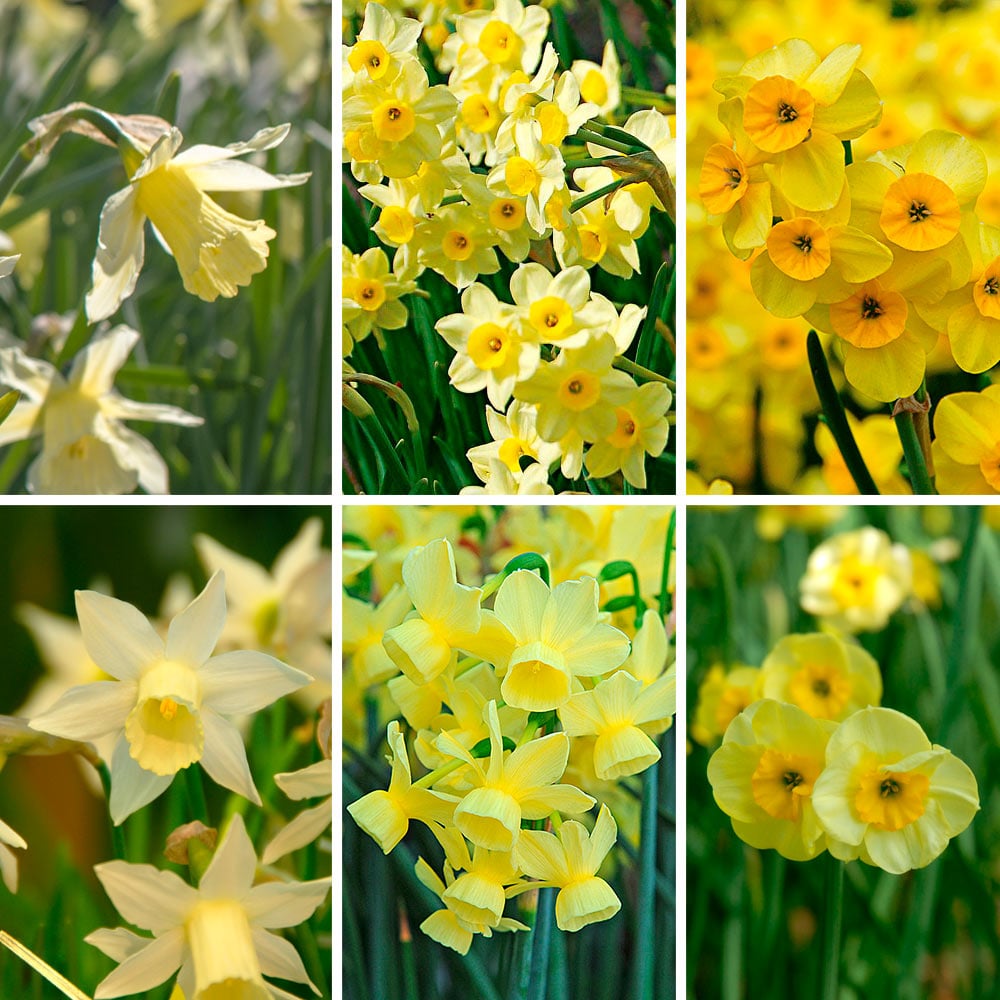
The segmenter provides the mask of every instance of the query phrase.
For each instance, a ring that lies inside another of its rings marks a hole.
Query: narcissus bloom
[[[527,875],[540,881],[526,888],[554,886],[559,888],[555,909],[557,925],[561,930],[574,932],[589,924],[609,919],[621,909],[621,903],[609,883],[595,875],[617,839],[617,827],[608,805],[603,803],[592,832],[576,821],[567,821],[561,824],[558,834],[529,830],[522,831],[515,853],[519,867]]]
[[[803,609],[821,619],[823,623],[846,632],[873,631],[883,628],[891,616],[910,594],[912,587],[912,563],[906,546],[894,545],[884,532],[872,527],[866,527],[855,531],[840,533],[820,544],[810,555],[805,575],[800,582],[800,598]]]
[[[309,676],[269,656],[246,649],[212,656],[226,620],[225,581],[222,571],[215,574],[200,595],[171,620],[165,643],[142,613],[128,603],[90,591],[76,591],[76,605],[84,643],[93,661],[115,680],[100,681],[70,689],[50,708],[30,721],[33,729],[84,742],[114,734],[115,740],[110,766],[112,786],[109,809],[116,825],[164,792],[177,772],[198,761],[214,781],[260,805],[260,800],[249,770],[243,739],[235,726],[222,716],[252,714],[309,682]]]
[[[876,661],[860,646],[827,632],[787,636],[779,641],[763,662],[761,668],[761,687],[763,697],[795,704],[815,718],[840,721],[862,708],[879,704],[882,691],[881,675]]]
[[[708,776],[717,805],[731,818],[734,832],[749,845],[762,849],[773,848],[790,860],[810,860],[825,848],[825,834],[813,807],[812,797],[814,785],[824,768],[827,743],[836,727],[834,723],[814,718],[795,706],[767,699],[757,701],[735,718],[726,731],[723,743],[709,761]]]
[[[512,647],[499,650],[494,661],[504,673],[501,692],[507,704],[530,711],[545,711],[561,707],[571,698],[573,676],[598,676],[619,667],[629,654],[629,642],[624,633],[600,620],[597,583],[592,577],[563,582],[551,590],[536,574],[519,569],[503,581],[496,595],[494,613],[513,638]]]
[[[672,672],[664,675],[648,686],[624,670],[619,670],[590,690],[575,694],[559,709],[559,718],[568,736],[596,736],[594,747],[594,767],[597,777],[602,780],[613,780],[639,773],[660,759],[660,751],[644,729],[650,723],[656,731],[662,731],[664,722],[668,724],[676,709],[676,679]]]
[[[183,139],[176,127],[165,133],[147,150],[133,147],[123,155],[130,185],[110,197],[102,208],[97,250],[93,264],[93,285],[85,300],[90,323],[109,317],[134,290],[144,259],[144,229],[147,218],[177,263],[186,290],[208,302],[236,295],[240,286],[248,285],[253,275],[266,268],[269,241],[277,234],[261,220],[246,220],[223,209],[207,192],[260,191],[304,184],[309,174],[273,175],[235,157],[276,147],[290,133],[289,124],[261,130],[249,140],[224,147],[196,145],[178,154]]]
[[[446,731],[437,738],[436,747],[443,754],[463,761],[470,766],[464,773],[473,786],[454,810],[454,823],[464,836],[475,845],[494,851],[509,851],[514,848],[521,833],[522,819],[535,820],[544,818],[554,811],[576,814],[589,810],[595,803],[594,799],[573,785],[557,783],[565,771],[569,753],[569,739],[565,733],[560,732],[529,741],[508,754],[504,749],[496,701],[491,700],[483,713],[490,733],[490,758],[486,767]]]
[[[956,494],[987,494],[1000,493],[1000,386],[991,385],[979,393],[965,392],[948,395],[940,401],[934,416],[935,437],[932,448],[939,488],[944,492]]]
[[[759,697],[760,668],[736,664],[728,672],[721,664],[715,664],[709,670],[698,689],[698,698],[691,727],[692,739],[704,746],[709,746],[725,733],[732,720]]]
[[[169,493],[167,465],[147,440],[124,426],[123,421],[135,419],[198,427],[204,420],[175,406],[137,402],[123,397],[114,389],[114,379],[138,341],[140,334],[123,325],[96,335],[75,358],[66,378],[50,363],[28,356],[20,346],[0,350],[0,383],[18,389],[23,395],[10,415],[0,426],[0,445],[42,435],[42,451],[29,468],[26,487],[31,493],[116,494],[130,493],[140,486],[149,493]]]
[[[916,721],[889,708],[867,708],[846,719],[830,739],[826,752],[826,766],[813,788],[813,806],[829,837],[829,850],[842,861],[857,858],[897,875],[928,865],[943,852],[949,840],[967,828],[979,808],[978,787],[971,769],[945,748],[932,744]]]
[[[151,939],[122,928],[95,930],[84,939],[120,963],[95,989],[96,1000],[143,993],[161,984],[179,969],[177,982],[185,997],[197,1000],[236,995],[246,1000],[290,1000],[292,995],[262,980],[264,975],[306,984],[319,994],[292,944],[271,930],[301,924],[323,903],[329,891],[329,879],[300,882],[269,882],[253,886],[257,861],[241,815],[235,814],[196,890],[172,872],[159,870],[150,865],[113,861],[95,866],[95,873],[115,907],[127,922],[154,933]]]

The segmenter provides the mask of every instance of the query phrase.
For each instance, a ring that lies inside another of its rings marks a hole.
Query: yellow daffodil
[[[506,626],[513,638],[512,648],[500,650],[494,661],[504,674],[501,690],[507,704],[530,711],[545,711],[563,706],[571,697],[573,676],[598,676],[619,667],[629,654],[629,642],[623,632],[599,620],[598,589],[594,578],[566,581],[551,589],[534,573],[520,569],[504,580],[497,592],[494,609],[497,619]]]
[[[825,765],[827,743],[836,728],[834,723],[814,718],[795,706],[768,699],[757,701],[735,718],[726,731],[723,743],[709,761],[708,776],[716,803],[731,818],[734,832],[752,847],[776,849],[783,857],[798,861],[810,860],[826,848],[826,836],[813,805],[814,786]]]
[[[381,347],[383,330],[403,328],[410,316],[406,306],[401,300],[402,296],[412,293],[416,288],[415,281],[404,278],[390,270],[387,256],[381,248],[370,248],[362,254],[352,254],[345,245],[342,249],[342,317],[353,344],[359,342],[373,332]]]
[[[560,456],[558,446],[538,436],[536,420],[538,412],[533,405],[514,400],[507,409],[506,414],[501,414],[489,407],[486,411],[487,425],[493,438],[492,442],[474,447],[467,452],[467,457],[478,477],[485,482],[490,469],[490,463],[496,460],[502,462],[516,481],[521,476],[521,458],[530,458],[546,469]]]
[[[603,803],[592,832],[576,821],[567,821],[561,824],[558,834],[529,830],[523,831],[515,852],[519,866],[529,877],[540,880],[535,885],[559,887],[555,908],[557,926],[564,931],[575,932],[590,924],[610,919],[621,909],[621,903],[610,885],[596,874],[617,839],[617,826],[607,805]]]
[[[246,220],[224,210],[207,192],[258,191],[300,185],[308,181],[309,174],[273,175],[236,157],[275,148],[287,137],[291,126],[283,125],[262,130],[249,140],[224,147],[198,144],[178,154],[183,135],[175,127],[160,136],[149,150],[131,147],[123,154],[130,185],[110,197],[102,208],[97,250],[93,264],[93,282],[85,303],[90,323],[109,317],[134,290],[144,260],[144,229],[147,219],[176,261],[186,290],[206,301],[233,296],[267,265],[268,243],[277,234],[261,220]]]
[[[707,672],[699,687],[691,733],[693,740],[704,746],[709,746],[725,733],[732,720],[759,697],[760,669],[754,667],[738,665],[727,671],[721,664],[714,664]]]
[[[529,263],[520,265],[511,278],[510,288],[513,301],[525,314],[524,318],[534,337],[540,342],[567,348],[580,348],[596,336],[596,330],[603,324],[591,294],[590,276],[582,266],[568,267],[554,275],[540,264]]]
[[[488,218],[484,218],[474,206],[465,204],[450,204],[435,211],[434,216],[418,225],[415,237],[417,244],[417,259],[420,265],[434,270],[460,290],[472,284],[479,275],[493,274],[501,267],[494,248],[495,234]]]
[[[800,583],[800,602],[806,611],[820,618],[823,624],[851,633],[878,630],[885,627],[890,617],[909,596],[912,585],[912,565],[908,551],[904,546],[892,543],[888,535],[872,526],[838,534],[820,544],[810,555],[805,574]]]
[[[594,767],[597,777],[602,780],[612,780],[639,773],[661,758],[659,750],[644,730],[644,724],[661,725],[673,716],[676,706],[676,680],[672,674],[665,675],[647,687],[625,670],[619,670],[590,690],[575,694],[558,711],[565,732],[570,736],[596,736],[594,747]]]
[[[0,350],[0,384],[21,390],[22,397],[0,428],[0,445],[42,435],[42,450],[27,472],[27,489],[33,493],[116,494],[133,492],[139,486],[149,493],[169,493],[167,465],[147,440],[124,426],[123,420],[139,419],[188,426],[201,426],[203,419],[174,406],[138,402],[121,397],[114,388],[115,377],[140,338],[137,332],[123,325],[98,333],[76,357],[66,378],[47,361],[28,356],[20,346]]]
[[[269,1000],[278,990],[263,980],[263,975],[305,984],[318,993],[298,954],[288,941],[271,931],[303,922],[323,903],[329,892],[330,879],[301,882],[269,882],[253,886],[258,861],[241,816],[236,812],[196,890],[173,872],[116,860],[95,866],[95,873],[115,907],[128,923],[152,932],[152,939],[127,930],[102,928],[89,934],[85,940],[121,964],[96,987],[95,1000],[147,992],[178,972],[177,983],[184,996],[199,1000],[237,994],[245,1000]]]
[[[967,828],[979,808],[978,787],[971,769],[945,748],[932,744],[916,721],[889,708],[867,708],[843,721],[827,745],[825,769],[813,786],[813,807],[828,835],[830,852],[843,861],[856,858],[896,875],[928,865],[943,852],[949,840]]]
[[[95,682],[70,689],[52,707],[30,720],[33,729],[87,742],[113,734],[110,811],[116,824],[166,791],[177,772],[198,761],[214,781],[259,804],[240,732],[224,716],[254,713],[309,682],[309,676],[263,653],[242,650],[212,655],[226,619],[225,580],[221,571],[215,574],[198,597],[171,620],[165,643],[144,615],[128,603],[90,591],[76,591],[76,603],[84,644],[95,663],[115,680]]]
[[[618,349],[610,336],[603,335],[579,349],[566,349],[554,362],[545,362],[530,379],[514,386],[515,399],[538,405],[537,430],[547,441],[558,441],[569,432],[577,432],[584,440],[597,441],[615,432],[617,422],[616,407],[625,405],[635,391],[635,384],[629,376],[610,367]]]
[[[878,664],[862,647],[832,634],[814,633],[787,636],[778,642],[762,663],[760,684],[763,697],[794,704],[815,718],[840,721],[862,708],[879,704],[882,691],[882,682]]]
[[[940,491],[954,494],[987,494],[1000,493],[1000,386],[992,385],[978,393],[967,392],[953,393],[940,401],[934,415],[934,438],[932,450]]]
[[[345,68],[343,79],[344,86],[353,90],[356,75],[375,81],[391,79],[398,74],[403,63],[417,59],[417,43],[422,27],[420,22],[412,18],[396,16],[388,8],[374,1],[365,4],[363,25],[354,44],[343,48],[343,57]]]
[[[570,66],[570,71],[578,82],[581,96],[583,100],[596,106],[598,113],[605,117],[613,115],[621,101],[621,66],[613,42],[609,39],[605,43],[600,65],[588,60],[575,60]]]
[[[399,669],[385,650],[383,643],[384,632],[401,623],[412,607],[409,597],[405,589],[397,585],[392,588],[375,607],[344,594],[342,609],[343,637],[343,652],[346,658],[346,665],[351,668],[359,685],[365,688],[389,679],[397,674]]]
[[[512,851],[520,837],[522,819],[533,820],[542,819],[554,811],[576,814],[589,810],[595,803],[594,799],[573,785],[557,783],[565,771],[569,752],[569,739],[565,733],[554,733],[528,742],[506,755],[495,700],[486,705],[485,717],[490,734],[490,758],[486,768],[446,731],[437,738],[437,749],[445,755],[464,761],[469,767],[466,773],[472,788],[455,808],[454,823],[465,837],[474,844],[492,851]]]

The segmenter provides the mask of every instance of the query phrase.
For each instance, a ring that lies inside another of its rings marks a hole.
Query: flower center
[[[821,770],[821,764],[809,757],[798,754],[790,754],[772,749],[765,749],[751,777],[751,790],[754,800],[766,813],[774,818],[800,822],[803,802],[811,795],[814,783]]]
[[[745,98],[743,122],[748,138],[760,149],[774,153],[790,149],[809,138],[814,115],[815,102],[810,93],[791,80],[781,76],[771,76],[758,81],[751,87]]]
[[[125,733],[131,757],[144,769],[160,776],[171,775],[200,759],[204,748],[204,733],[198,710],[201,702],[200,682],[196,672],[186,664],[163,661],[148,670],[139,681],[136,705],[125,720]]]
[[[507,359],[509,354],[509,342],[506,330],[493,323],[486,323],[475,328],[469,335],[467,350],[470,358],[475,365],[482,370],[491,370],[501,367]]]
[[[447,259],[458,261],[465,261],[474,253],[474,244],[464,232],[454,230],[447,233],[442,242],[442,250]]]
[[[861,820],[883,830],[898,831],[920,818],[924,814],[930,782],[927,776],[918,772],[892,772],[876,765],[861,776],[854,800],[855,810]]]
[[[959,203],[951,188],[938,178],[926,173],[914,173],[905,175],[892,183],[886,192],[880,216],[880,225],[885,235],[896,244],[909,250],[922,251],[940,248],[952,240],[958,232],[961,219]]]
[[[829,664],[807,664],[793,674],[789,681],[789,697],[791,701],[814,718],[833,720],[838,718],[847,704],[852,693],[852,683],[840,670]]]
[[[773,226],[767,237],[767,249],[772,263],[787,276],[800,281],[809,281],[819,277],[827,271],[831,262],[831,249],[829,237],[823,227],[807,217],[781,222]]]
[[[382,141],[396,143],[403,141],[414,131],[416,122],[413,110],[407,106],[396,101],[389,100],[381,103],[374,111],[372,116],[373,126],[377,138]]]
[[[885,289],[876,281],[870,281],[847,300],[830,306],[831,325],[836,333],[855,347],[867,349],[881,347],[897,339],[904,332],[908,311],[906,301],[899,293]]]
[[[558,341],[573,331],[574,312],[565,300],[557,296],[545,296],[532,304],[529,310],[529,320],[534,328],[548,341]]]

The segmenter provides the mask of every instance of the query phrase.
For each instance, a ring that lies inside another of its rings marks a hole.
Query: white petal
[[[12,412],[0,425],[0,446],[26,439],[42,432],[42,423],[40,419],[42,404],[22,398],[15,406]]]
[[[114,929],[102,928],[92,932],[84,937],[83,941],[98,949],[107,956],[119,963],[146,947],[150,942],[150,938],[136,934],[124,928],[119,927]]]
[[[37,402],[45,399],[53,385],[62,388],[65,383],[54,367],[44,360],[28,357],[20,347],[0,349],[0,384],[21,391],[31,400]]]
[[[18,864],[16,855],[6,846],[0,843],[0,879],[6,887],[9,892],[16,893],[18,888]]]
[[[117,373],[125,363],[140,336],[138,332],[124,325],[120,325],[104,333],[95,335],[86,348],[77,355],[72,367],[69,382],[84,394],[98,398],[111,390]]]
[[[254,887],[244,899],[243,904],[252,925],[267,928],[292,927],[307,920],[324,901],[331,888],[331,879],[317,880],[284,884],[273,882]]]
[[[235,813],[223,839],[199,883],[199,892],[207,898],[222,898],[241,899],[252,886],[257,864],[257,858],[240,813]]]
[[[108,431],[100,436],[112,447],[117,461],[136,476],[138,485],[148,494],[155,495],[169,494],[169,475],[166,463],[150,442],[139,434],[113,421],[107,421]]]
[[[332,805],[330,799],[312,808],[302,811],[289,822],[271,841],[264,850],[261,858],[262,864],[270,864],[291,852],[312,843],[332,822]]]
[[[138,206],[137,190],[130,186],[112,195],[105,203],[101,213],[97,248],[92,267],[92,287],[85,298],[88,321],[95,323],[112,315],[124,300],[133,293],[144,259],[144,235],[143,228],[145,217]]]
[[[194,545],[202,564],[209,573],[219,569],[226,570],[227,593],[235,607],[250,607],[271,594],[274,588],[270,575],[257,563],[230,550],[209,536],[201,534],[195,536]]]
[[[124,681],[98,681],[68,689],[47,711],[41,713],[30,720],[31,728],[68,739],[88,742],[109,734],[122,731],[128,714],[136,705],[137,687],[136,682]]]
[[[129,923],[158,934],[181,925],[189,908],[197,901],[198,893],[175,873],[158,869],[149,864],[132,864],[118,860],[97,864],[94,870],[106,893],[122,917]]]
[[[101,400],[101,409],[107,417],[124,420],[140,420],[174,424],[182,426],[202,426],[205,419],[174,405],[138,402],[121,396],[114,391],[104,396]]]
[[[252,937],[263,975],[307,984],[319,995],[319,990],[310,980],[298,952],[290,942],[261,928],[255,928],[252,933]]]
[[[9,276],[13,271],[17,262],[20,258],[20,254],[0,258],[0,278]]]
[[[175,162],[186,165],[204,164],[228,159],[251,152],[268,150],[277,146],[286,138],[290,131],[292,125],[285,123],[280,125],[261,129],[249,140],[233,143],[225,147],[202,144],[196,144],[174,158]]]
[[[169,627],[166,645],[166,656],[168,660],[186,663],[197,668],[209,660],[225,624],[226,617],[225,578],[223,572],[216,572],[201,593],[183,610],[173,618]]]
[[[76,591],[76,608],[84,644],[92,660],[105,672],[120,680],[137,680],[145,667],[162,659],[164,655],[164,644],[144,615],[131,604],[93,591]]]
[[[258,806],[262,804],[252,779],[242,738],[237,728],[209,709],[203,707],[200,714],[204,730],[205,741],[201,765],[215,782],[243,796]]]
[[[289,798],[295,800],[332,794],[332,760],[325,759],[294,772],[275,774],[275,782]]]
[[[262,191],[298,186],[307,182],[312,174],[306,173],[283,175],[273,175],[262,169],[244,161],[232,160],[222,160],[190,167],[185,171],[192,182],[201,190],[209,192]]]
[[[184,932],[182,927],[175,927],[153,941],[145,948],[126,959],[98,985],[94,995],[96,1000],[115,997],[133,995],[151,989],[167,980],[180,967],[184,949]]]
[[[125,818],[155,799],[167,789],[173,780],[173,775],[160,776],[145,770],[131,757],[127,740],[123,733],[115,744],[111,761],[111,791],[109,808],[114,824],[119,825]]]
[[[238,650],[212,657],[199,672],[202,688],[203,704],[224,715],[252,714],[269,705],[281,697],[310,683],[309,675],[293,668],[266,654],[247,650]]]
[[[320,544],[322,533],[322,520],[315,516],[305,521],[294,539],[281,550],[273,565],[272,575],[280,591],[286,592],[295,579],[303,572],[321,555]]]

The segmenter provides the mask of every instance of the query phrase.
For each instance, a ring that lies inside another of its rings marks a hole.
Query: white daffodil
[[[121,421],[135,419],[191,426],[202,425],[203,419],[174,406],[138,402],[124,398],[114,390],[114,378],[140,337],[137,332],[123,325],[96,335],[76,357],[66,378],[50,363],[27,355],[21,347],[0,349],[0,383],[21,391],[22,397],[0,428],[0,446],[42,434],[43,450],[27,471],[27,488],[30,493],[115,494],[130,493],[140,486],[148,493],[169,493],[167,465],[147,440],[124,426]]]
[[[92,323],[110,316],[134,290],[144,259],[144,226],[147,218],[164,248],[175,257],[186,290],[204,300],[236,296],[239,286],[248,285],[253,275],[267,267],[268,242],[277,234],[261,220],[246,220],[223,209],[206,192],[260,191],[299,185],[308,180],[309,174],[273,175],[235,157],[276,147],[289,134],[289,124],[262,130],[249,140],[227,146],[196,145],[178,154],[183,135],[175,127],[160,136],[148,151],[135,148],[124,154],[130,185],[110,197],[102,208],[97,250],[92,267],[93,286],[86,298],[87,316]]]
[[[152,932],[152,939],[121,928],[101,928],[84,939],[121,964],[96,987],[95,1000],[144,993],[161,984],[179,969],[177,983],[184,996],[196,1000],[234,996],[246,1000],[295,1000],[293,995],[262,980],[265,975],[307,984],[319,995],[320,990],[311,982],[296,949],[285,939],[270,931],[305,922],[324,901],[329,891],[330,879],[253,885],[258,860],[240,815],[236,814],[196,890],[172,872],[159,870],[150,865],[113,861],[95,866],[98,879],[125,921]]]
[[[76,592],[76,605],[85,647],[96,664],[114,679],[71,688],[49,710],[31,720],[32,728],[70,739],[93,741],[112,734],[110,813],[115,824],[160,795],[170,785],[176,773],[198,761],[213,780],[259,805],[261,800],[252,780],[240,731],[223,716],[252,714],[309,682],[308,676],[265,654],[244,649],[212,656],[226,619],[225,580],[221,571],[214,575],[200,595],[172,619],[164,642],[144,615],[128,603],[90,591]]]
[[[230,550],[207,535],[196,535],[194,544],[206,573],[224,570],[230,612],[220,640],[227,648],[261,648],[304,671],[320,683],[311,692],[313,706],[328,695],[332,674],[330,641],[332,626],[331,552],[321,546],[322,521],[311,517],[277,556],[270,572],[259,564]]]

